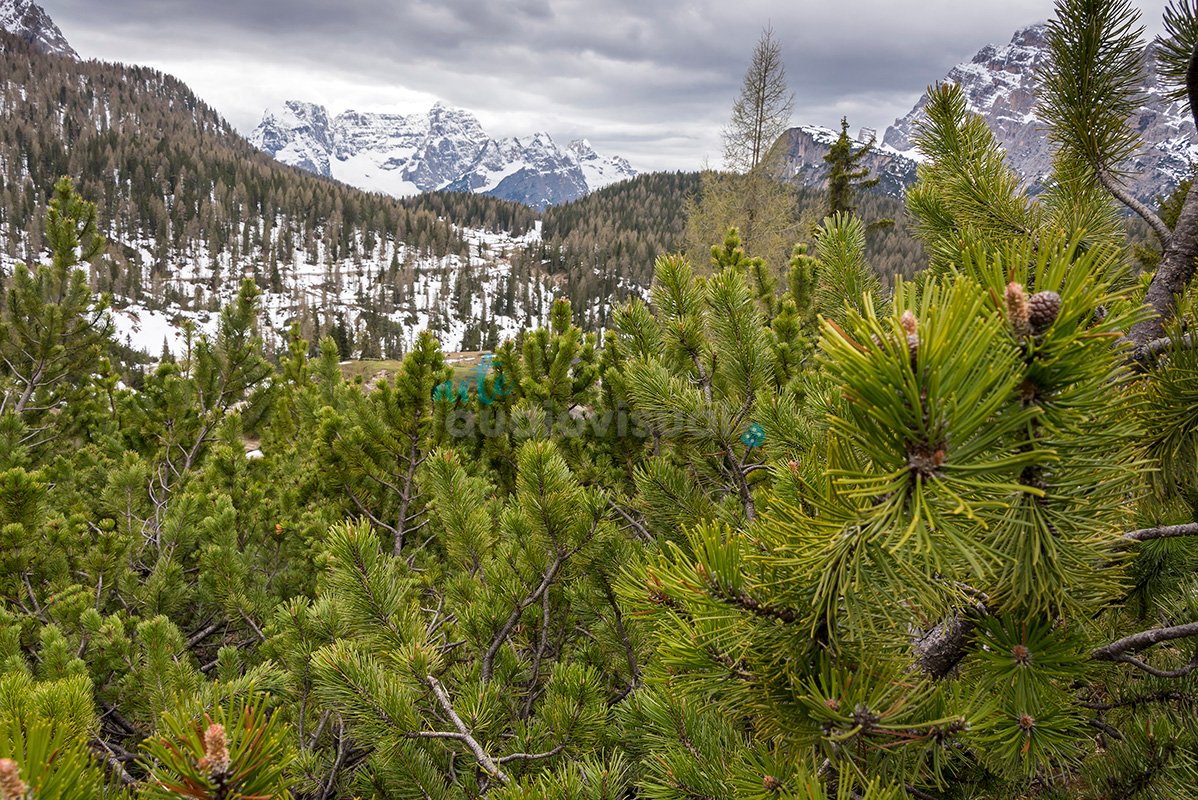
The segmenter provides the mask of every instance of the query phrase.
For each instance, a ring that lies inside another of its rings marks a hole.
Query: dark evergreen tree
[[[876,177],[870,178],[868,168],[860,166],[860,162],[873,150],[874,144],[872,140],[855,150],[848,134],[848,118],[842,117],[840,134],[824,157],[824,161],[830,165],[827,187],[827,215],[856,212],[857,195],[862,191],[877,185],[880,179]]]

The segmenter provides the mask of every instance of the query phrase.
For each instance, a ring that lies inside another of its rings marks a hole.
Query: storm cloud
[[[855,0],[788,2],[757,0],[436,0],[41,0],[81,57],[150,65],[179,76],[244,133],[256,126],[264,108],[292,98],[322,103],[331,110],[420,112],[437,100],[473,111],[492,135],[524,135],[544,129],[561,142],[584,135],[603,153],[624,155],[639,169],[691,169],[721,163],[720,133],[758,37],[768,24],[782,44],[789,81],[796,98],[793,123],[836,126],[844,114],[852,125],[882,129],[910,109],[926,86],[988,43],[1007,42],[1016,29],[1051,17],[1052,0]],[[1158,33],[1164,0],[1140,0],[1148,35]]]

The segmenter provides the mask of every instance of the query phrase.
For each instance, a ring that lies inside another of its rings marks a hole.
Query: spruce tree
[[[859,192],[877,185],[880,177],[868,178],[869,168],[860,166],[860,162],[873,150],[874,142],[871,140],[855,151],[848,135],[848,119],[842,116],[840,134],[823,159],[829,164],[829,173],[827,183],[827,214],[832,215],[839,213],[850,213],[856,211],[856,197]]]

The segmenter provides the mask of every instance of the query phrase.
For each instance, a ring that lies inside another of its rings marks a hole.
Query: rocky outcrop
[[[824,186],[831,166],[823,160],[840,134],[825,128],[814,126],[802,126],[789,129],[783,136],[783,144],[786,149],[784,159],[784,175],[789,179],[810,186]],[[875,142],[874,147],[861,161],[861,166],[870,170],[870,174],[880,179],[875,191],[900,198],[904,189],[915,182],[917,162],[910,156]],[[854,150],[858,150],[866,144],[859,136],[853,144]]]
[[[78,60],[78,55],[68,42],[61,31],[42,7],[30,0],[0,0],[0,28],[32,44],[41,52],[53,55],[59,55]]]

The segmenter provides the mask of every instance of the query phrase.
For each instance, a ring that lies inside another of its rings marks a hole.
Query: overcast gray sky
[[[854,130],[864,125],[882,130],[911,108],[925,87],[988,43],[1007,42],[1017,28],[1051,17],[1052,0],[519,0],[40,0],[82,57],[149,65],[180,77],[242,132],[252,131],[266,107],[293,98],[322,103],[331,110],[419,112],[438,100],[473,111],[493,136],[524,135],[544,129],[560,142],[586,135],[600,152],[624,155],[639,169],[690,169],[721,163],[720,133],[762,27],[771,24],[783,48],[788,78],[796,99],[792,123],[836,126],[845,114]],[[1165,0],[1137,0],[1150,36],[1158,32]]]

